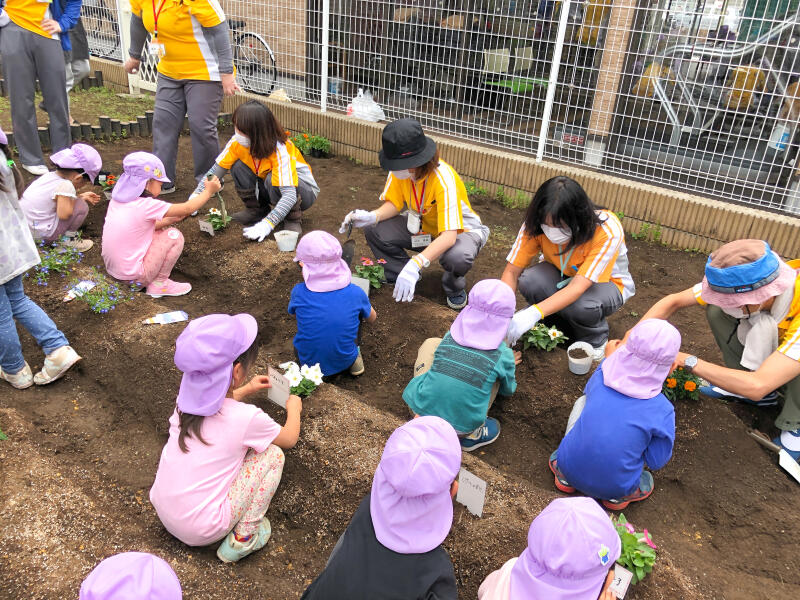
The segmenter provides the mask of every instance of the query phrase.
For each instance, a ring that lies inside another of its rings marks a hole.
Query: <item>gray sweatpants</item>
[[[183,126],[184,116],[188,114],[194,165],[194,175],[196,182],[205,176],[213,165],[220,151],[217,130],[218,115],[223,95],[221,82],[197,80],[177,80],[158,74],[153,121],[153,153],[161,159],[166,169],[167,176],[174,185],[176,178],[176,165],[179,136]]]
[[[38,133],[34,100],[35,86],[37,77],[50,118],[50,142],[54,153],[72,145],[68,117],[68,107],[64,61],[64,55],[59,41],[43,37],[27,30],[11,22],[0,30],[0,53],[2,57],[4,76],[9,95],[14,134],[22,165],[30,166],[45,165]]]
[[[608,340],[609,328],[606,317],[617,311],[624,303],[618,287],[612,282],[606,283],[594,283],[572,304],[559,311],[558,315],[566,320],[572,328],[575,337],[574,341],[584,341],[597,348]],[[547,262],[542,262],[525,269],[518,279],[518,290],[530,304],[541,302],[558,291],[557,285],[562,279],[559,269]]]
[[[407,216],[398,215],[392,218],[368,227],[364,231],[367,242],[376,258],[387,260],[384,268],[387,281],[393,283],[409,259],[406,249],[412,249],[411,235],[407,227]],[[447,296],[452,296],[464,290],[466,286],[465,275],[472,267],[474,261],[481,248],[481,242],[478,235],[466,231],[457,236],[455,244],[438,259],[444,271],[442,279],[442,286]]]

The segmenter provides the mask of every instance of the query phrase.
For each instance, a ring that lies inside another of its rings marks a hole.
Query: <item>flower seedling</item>
[[[104,314],[115,309],[118,305],[131,300],[134,298],[136,287],[133,285],[127,288],[121,286],[115,282],[110,281],[93,266],[91,274],[85,281],[89,281],[94,282],[94,286],[84,291],[76,297],[86,303],[92,311],[97,314]],[[81,282],[74,278],[70,285],[77,285]]]
[[[663,384],[662,391],[667,398],[672,402],[679,400],[688,400],[697,401],[699,398],[698,388],[701,382],[700,378],[679,366],[670,375]]]
[[[639,534],[621,512],[614,524],[621,541],[621,553],[617,562],[633,573],[632,583],[636,584],[651,572],[656,560],[656,546],[646,528]]]
[[[41,286],[47,286],[50,275],[57,273],[63,277],[68,273],[72,271],[75,265],[81,262],[83,254],[73,247],[61,243],[65,238],[47,245],[44,241],[39,243],[39,251],[41,260],[40,264],[35,267],[34,272],[36,279],[36,283]],[[80,232],[76,239],[80,239]]]
[[[210,208],[209,211],[208,221],[210,222],[214,230],[218,231],[226,228],[232,219],[230,216],[222,214],[221,210],[214,208]]]
[[[108,192],[112,191],[117,181],[117,175],[102,173],[98,175],[98,183],[104,191]]]
[[[361,257],[361,264],[355,267],[355,275],[369,281],[371,286],[376,289],[380,289],[385,279],[384,267],[383,266],[387,262],[383,259],[378,259],[375,261],[366,257]]]
[[[563,333],[554,327],[548,327],[542,323],[540,323],[524,334],[521,339],[523,343],[523,350],[527,350],[531,347],[535,347],[549,352],[558,345],[567,341],[568,339]]]
[[[311,149],[311,136],[305,131],[301,133],[297,133],[290,137],[290,139],[294,145],[300,152],[304,154],[308,154]]]
[[[290,361],[279,365],[280,369],[284,369],[284,374],[289,382],[291,395],[292,394],[305,398],[309,396],[317,387],[323,383],[321,369],[319,363],[310,367],[306,365],[299,367],[297,363]]]

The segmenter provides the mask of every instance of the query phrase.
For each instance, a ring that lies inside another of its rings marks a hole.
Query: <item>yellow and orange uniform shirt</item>
[[[249,148],[244,147],[232,138],[228,143],[216,160],[217,165],[229,171],[237,160],[241,161],[255,173],[259,178],[264,179],[271,173],[271,184],[276,187],[297,187],[300,178],[313,181],[311,170],[301,153],[290,140],[277,144],[276,149],[269,157],[262,159],[254,159],[250,152]]]
[[[157,42],[164,45],[165,55],[160,58],[157,69],[159,73],[174,79],[220,81],[219,62],[203,32],[203,27],[210,28],[225,22],[226,17],[218,0],[130,0],[132,13],[142,19],[145,28],[151,35],[157,30]]]
[[[36,0],[10,0],[5,3],[4,9],[12,22],[21,27],[38,35],[56,40],[60,39],[58,34],[50,35],[42,28],[42,21],[46,19],[52,19],[52,15],[49,3]]]
[[[611,211],[601,210],[597,212],[601,221],[592,239],[569,252],[563,253],[564,247],[553,243],[544,235],[529,235],[523,223],[506,261],[523,269],[531,265],[535,260],[543,260],[552,264],[561,271],[565,278],[580,275],[596,283],[613,282],[619,289],[624,302],[635,294],[635,287],[628,268],[628,261],[623,228],[617,216]]]

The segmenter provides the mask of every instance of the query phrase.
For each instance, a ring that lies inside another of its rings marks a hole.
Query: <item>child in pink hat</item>
[[[479,281],[470,291],[468,303],[455,320],[445,338],[429,338],[420,346],[413,377],[403,392],[403,399],[415,415],[437,415],[448,421],[459,434],[462,448],[467,452],[493,443],[499,436],[500,426],[497,420],[486,415],[498,393],[508,397],[516,390],[515,369],[521,358],[520,353],[512,351],[504,341],[516,304],[515,294],[508,285],[497,279]]]
[[[40,176],[29,185],[20,199],[20,205],[36,238],[49,243],[54,242],[65,236],[64,245],[70,246],[82,251],[88,251],[93,245],[92,240],[76,239],[78,230],[83,224],[88,214],[89,204],[96,205],[101,197],[91,191],[77,192],[83,188],[89,187],[94,183],[102,167],[102,160],[96,149],[89,145],[79,143],[51,155],[50,159],[57,169]]]
[[[155,155],[145,152],[135,152],[126,156],[123,162],[123,171],[113,190],[104,224],[102,256],[108,273],[116,279],[146,285],[146,292],[154,298],[185,295],[192,290],[191,284],[175,282],[169,276],[183,249],[184,239],[181,231],[170,226],[201,208],[222,187],[216,176],[206,183],[204,191],[191,197],[187,202],[172,204],[157,199],[165,182],[169,182],[162,162]]]
[[[383,598],[431,598],[457,600],[458,596],[452,563],[442,544],[450,531],[453,518],[453,500],[458,488],[457,479],[461,464],[461,450],[456,433],[448,423],[439,417],[427,416],[412,420],[394,431],[386,444],[374,477],[371,492],[362,501],[347,528],[335,546],[324,570],[305,591],[302,598],[306,600],[343,600]]]
[[[109,557],[96,566],[83,582],[80,589],[79,600],[182,600],[182,591],[178,577],[167,562],[153,554],[137,552],[126,552]]]
[[[533,520],[528,533],[528,545],[521,555],[508,560],[503,566],[486,577],[478,590],[478,600],[616,600],[616,596],[609,588],[613,578],[612,569],[621,552],[621,541],[609,517],[594,500],[584,497],[555,499]]]
[[[176,409],[169,421],[169,438],[163,450],[150,499],[166,530],[189,546],[203,546],[223,540],[216,553],[222,562],[235,562],[265,546],[271,535],[271,525],[265,514],[280,482],[284,461],[283,449],[293,448],[299,438],[302,401],[294,394],[288,398],[286,423],[282,428],[257,406],[243,402],[246,397],[270,387],[268,376],[256,376],[246,383],[247,375],[258,355],[257,323],[250,314],[229,315],[213,314],[191,321],[176,341],[175,363],[183,373]]]
[[[350,268],[342,258],[342,247],[338,240],[325,231],[312,231],[301,238],[297,246],[295,259],[302,267],[304,283],[299,283],[292,289],[288,311],[297,321],[297,332],[293,341],[298,360],[301,364],[313,365],[319,363],[323,375],[330,376],[349,369],[350,374],[356,376],[363,374],[365,369],[359,346],[361,320],[372,323],[378,318],[363,290],[351,282]]]
[[[549,463],[557,489],[572,494],[576,489],[589,496],[600,499],[605,507],[614,510],[622,510],[632,502],[644,500],[652,494],[654,483],[652,474],[644,468],[645,462],[652,471],[663,468],[671,458],[675,435],[675,413],[672,405],[662,392],[663,383],[670,373],[681,345],[681,336],[677,329],[666,321],[658,319],[646,319],[635,325],[625,341],[614,340],[607,343],[605,359],[589,380],[571,415],[566,434],[557,451],[551,455]]]

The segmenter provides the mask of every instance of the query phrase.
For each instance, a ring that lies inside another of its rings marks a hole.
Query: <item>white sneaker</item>
[[[85,252],[89,250],[93,247],[93,241],[86,239],[71,238],[67,238],[61,242],[62,246],[73,248],[80,252]]]
[[[601,346],[593,348],[592,354],[592,358],[594,362],[602,361],[605,357],[605,351],[607,343],[608,342],[604,342]]]
[[[71,346],[63,346],[46,356],[42,370],[34,376],[34,383],[38,385],[45,385],[53,382],[60,378],[76,363],[82,359],[74,350]]]
[[[0,378],[5,380],[17,389],[25,389],[33,385],[33,377],[31,369],[27,362],[25,362],[24,368],[15,374],[11,374],[4,371],[0,367]]]
[[[44,165],[24,165],[23,163],[22,168],[31,174],[36,176],[40,176],[45,174],[49,172],[48,168]]]

